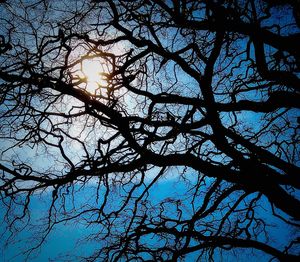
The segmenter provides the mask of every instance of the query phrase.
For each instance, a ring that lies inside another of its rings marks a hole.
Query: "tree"
[[[56,226],[75,222],[89,226],[93,230],[88,239],[99,244],[92,254],[85,256],[86,261],[178,261],[191,254],[203,260],[218,260],[219,256],[244,248],[254,252],[263,251],[268,259],[276,258],[281,261],[296,261],[299,257],[299,239],[298,232],[300,215],[299,142],[300,60],[299,1],[218,0],[210,1],[179,0],[95,1],[80,0],[74,1],[19,0],[1,2],[0,71],[1,97],[1,181],[0,185],[3,214],[9,235],[8,242],[20,231],[32,231],[31,248],[23,250],[28,256],[41,246]],[[271,237],[275,225],[290,229],[289,240],[283,238],[276,241]],[[43,216],[38,219],[32,214],[36,199],[45,202]],[[175,186],[173,190],[166,187],[163,183]]]

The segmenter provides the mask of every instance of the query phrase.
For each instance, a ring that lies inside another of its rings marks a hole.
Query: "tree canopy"
[[[295,261],[299,260],[300,180],[299,164],[300,84],[300,5],[299,1],[263,0],[143,0],[132,1],[100,0],[53,1],[38,0],[9,0],[0,2],[0,149],[0,194],[5,240],[12,245],[20,232],[30,233],[30,245],[21,251],[29,258],[36,253],[56,227],[78,223],[92,231],[85,239],[96,244],[91,253],[80,257],[85,261],[180,261],[190,256],[201,261],[220,261],[221,256],[228,256],[241,249],[264,253],[266,260]],[[276,228],[286,230],[288,236],[276,239],[271,236]],[[36,215],[36,203],[43,203]]]

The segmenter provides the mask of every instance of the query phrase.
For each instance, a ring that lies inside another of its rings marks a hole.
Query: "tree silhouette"
[[[284,261],[296,261],[299,257],[299,238],[297,234],[300,216],[299,142],[300,60],[299,1],[218,0],[210,1],[179,0],[97,1],[78,0],[74,1],[19,0],[15,1],[0,1],[0,34],[1,136],[0,190],[8,244],[20,231],[33,232],[30,247],[22,250],[28,257],[44,243],[53,229],[60,225],[78,223],[94,229],[87,239],[99,243],[92,253],[83,258],[87,261],[178,261],[191,254],[202,261],[212,260],[241,248],[265,252],[266,258]],[[276,225],[291,230],[289,240],[268,238]],[[36,218],[33,213],[35,201],[43,201],[46,209]],[[174,184],[173,189],[166,189],[165,184]]]

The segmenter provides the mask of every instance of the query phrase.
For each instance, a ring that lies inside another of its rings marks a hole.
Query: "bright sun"
[[[81,67],[82,77],[86,79],[87,87],[86,85],[86,90],[89,92],[93,93],[100,87],[105,87],[107,84],[104,77],[105,69],[103,64],[100,60],[94,59],[84,59],[82,62]]]

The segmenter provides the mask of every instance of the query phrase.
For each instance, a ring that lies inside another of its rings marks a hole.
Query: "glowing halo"
[[[81,62],[79,70],[77,71],[77,75],[80,79],[84,79],[85,84],[86,82],[85,89],[90,93],[94,93],[100,88],[106,87],[107,86],[107,82],[105,77],[106,71],[104,63],[101,59],[97,58],[83,58]]]

